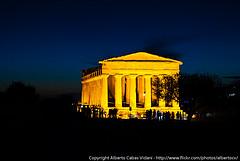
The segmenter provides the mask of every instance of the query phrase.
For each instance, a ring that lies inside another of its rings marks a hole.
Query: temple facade
[[[107,114],[110,109],[114,109],[115,107],[118,111],[117,115],[121,118],[128,118],[129,113],[135,117],[143,118],[147,110],[154,110],[164,112],[182,112],[179,107],[179,103],[173,100],[167,103],[162,99],[158,99],[154,92],[153,81],[157,79],[161,81],[164,75],[171,75],[178,74],[180,70],[181,61],[176,60],[163,57],[144,52],[138,52],[123,56],[110,58],[105,60],[99,61],[99,66],[94,68],[83,70],[81,84],[82,82],[82,88],[81,103],[92,106],[102,108]]]

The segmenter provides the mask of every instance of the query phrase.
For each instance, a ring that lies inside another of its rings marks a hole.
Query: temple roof
[[[180,65],[184,64],[180,61],[176,60],[152,54],[145,52],[138,52],[134,53],[122,56],[116,57],[115,57],[101,61],[98,62],[100,63],[107,62],[124,61],[128,62],[131,61],[136,61],[140,62],[138,61],[147,62],[172,62],[179,63]]]

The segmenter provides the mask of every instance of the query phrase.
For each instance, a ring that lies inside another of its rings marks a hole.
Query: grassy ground
[[[191,155],[200,153],[205,154],[229,154],[237,151],[239,133],[235,124],[231,122],[217,121],[206,121],[202,122],[194,121],[190,122],[186,121],[165,121],[160,122],[156,121],[138,120],[86,120],[84,121],[76,119],[72,119],[70,123],[64,127],[55,128],[51,127],[49,128],[48,153],[50,158],[73,159],[94,154],[105,154],[109,155],[118,154],[156,154],[160,155],[173,154],[185,155],[190,153]]]
[[[227,155],[236,154],[239,148],[239,133],[237,122],[229,121],[216,121],[212,120],[206,121],[166,121],[130,120],[124,120],[104,119],[90,120],[82,119],[78,114],[74,114],[67,117],[54,118],[46,120],[25,121],[25,125],[8,129],[1,132],[6,136],[1,138],[5,139],[4,149],[11,154],[6,154],[10,161],[11,157],[26,158],[33,160],[39,159],[44,160],[73,160],[88,159],[88,155],[128,155],[132,154],[139,155],[196,155],[205,154],[212,155],[216,154],[221,155]]]

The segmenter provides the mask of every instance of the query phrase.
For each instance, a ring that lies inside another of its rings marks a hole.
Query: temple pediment
[[[128,62],[130,61],[147,62],[172,62],[179,63],[181,66],[182,62],[177,60],[176,60],[152,54],[145,52],[136,52],[138,53],[134,53],[122,56],[116,57],[115,57],[101,61],[98,63],[109,62],[113,62],[124,61]]]

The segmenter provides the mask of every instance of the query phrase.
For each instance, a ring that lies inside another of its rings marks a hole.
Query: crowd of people
[[[118,118],[118,111],[116,108],[112,109],[109,109],[108,114],[107,113],[103,108],[99,107],[91,107],[91,109],[89,106],[82,108],[80,112],[82,112],[86,118]],[[184,120],[184,114],[180,112],[175,112],[177,113],[166,111],[168,112],[162,112],[158,110],[153,109],[155,110],[149,109],[151,110],[146,110],[145,117],[148,120]]]
[[[106,111],[102,110],[104,109],[96,106],[90,108],[88,105],[87,107],[81,108],[81,111],[79,112],[83,113],[86,118],[107,118],[107,114]]]
[[[151,110],[146,110],[146,119],[151,120],[155,119],[156,120],[183,120],[185,116],[184,117],[184,113],[180,112],[175,112],[177,113],[166,111],[168,112],[162,112],[158,110],[156,112],[155,108],[154,110],[149,109]]]

